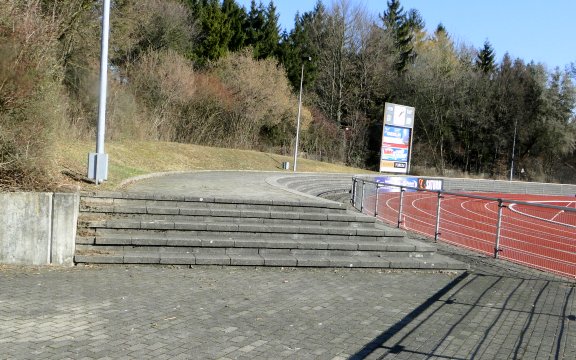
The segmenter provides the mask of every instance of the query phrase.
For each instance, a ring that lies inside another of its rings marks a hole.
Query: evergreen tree
[[[265,12],[265,21],[262,30],[262,37],[255,47],[255,58],[262,59],[277,55],[280,40],[278,20],[279,18],[274,4],[271,0]]]
[[[410,9],[412,10],[409,10],[406,17],[407,19],[407,24],[414,34],[424,30],[425,26],[425,22],[421,15],[419,11],[415,9]]]
[[[478,52],[476,60],[476,67],[481,71],[486,74],[490,74],[494,72],[496,68],[495,61],[494,62],[495,56],[494,50],[488,40],[486,40],[482,49]]]
[[[247,37],[244,31],[245,24],[247,20],[247,15],[245,9],[242,7],[238,6],[235,0],[223,0],[222,6],[222,10],[232,33],[232,35],[228,45],[228,49],[233,52],[236,52],[244,47]]]
[[[303,45],[306,41],[306,36],[302,22],[300,20],[300,16],[297,12],[294,28],[289,33],[285,31],[283,32],[278,49],[278,55],[280,63],[284,66],[289,80],[294,89],[297,89],[299,85],[300,69],[299,60],[301,56]]]
[[[198,43],[193,51],[195,60],[201,65],[211,60],[216,60],[223,56],[228,51],[228,47],[233,35],[231,25],[228,21],[227,16],[224,12],[220,4],[219,0],[189,0],[189,4],[193,12],[193,16],[197,19],[200,27],[200,33]]]
[[[448,37],[448,33],[446,28],[445,27],[442,23],[438,23],[437,27],[434,34],[436,37],[445,36],[443,37]]]
[[[322,2],[318,0],[313,10],[300,15],[296,14],[294,27],[289,34],[284,32],[280,42],[278,51],[280,60],[294,89],[298,89],[300,82],[302,59],[303,56],[308,56],[312,58],[312,62],[309,62],[306,66],[306,75],[304,81],[304,87],[308,87],[312,85],[317,76],[317,61],[320,48],[324,43],[324,37],[326,10]]]
[[[413,61],[416,55],[413,44],[413,29],[416,29],[420,24],[417,14],[413,12],[411,21],[405,14],[399,0],[390,0],[387,2],[388,8],[380,17],[386,30],[392,34],[398,53],[398,58],[395,67],[396,71],[400,73],[404,72],[408,64]]]
[[[263,37],[263,31],[264,25],[266,21],[265,10],[261,1],[257,4],[255,0],[251,1],[250,9],[247,16],[247,20],[244,27],[244,31],[246,35],[246,40],[245,44],[254,48],[260,42]]]

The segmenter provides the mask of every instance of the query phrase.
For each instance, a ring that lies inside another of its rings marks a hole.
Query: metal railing
[[[468,248],[489,255],[570,277],[576,278],[576,198],[552,196],[546,197],[531,195],[511,195],[506,199],[486,195],[422,189],[378,182],[371,180],[353,177],[352,205],[360,211],[401,228],[431,237],[436,241],[441,241]]]

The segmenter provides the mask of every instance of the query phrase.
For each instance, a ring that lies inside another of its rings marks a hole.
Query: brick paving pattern
[[[549,275],[463,252],[452,255],[472,264],[472,271],[456,273],[421,272],[390,272],[373,270],[211,267],[186,268],[143,266],[78,267],[72,269],[3,267],[0,274],[0,358],[7,359],[473,359],[573,359],[576,352],[576,308],[574,283]],[[449,254],[452,249],[444,246],[444,252]]]

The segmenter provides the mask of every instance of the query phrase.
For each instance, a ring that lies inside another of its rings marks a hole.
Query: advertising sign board
[[[385,114],[382,139],[380,166],[380,172],[403,173],[408,173],[411,154],[412,133],[412,129],[414,121],[415,108],[395,104],[385,103]]]
[[[404,173],[406,173],[410,155],[411,129],[388,125],[384,125],[381,153],[381,162],[380,171]]]
[[[375,178],[375,181],[382,184],[388,184],[396,186],[380,187],[379,192],[400,192],[400,186],[405,187],[414,188],[412,189],[407,189],[404,191],[410,192],[414,192],[418,189],[425,190],[443,190],[443,179],[432,179],[420,177],[402,176],[379,176]]]

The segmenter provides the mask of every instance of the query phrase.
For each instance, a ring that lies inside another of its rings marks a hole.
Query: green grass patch
[[[160,172],[207,170],[243,170],[291,172],[282,169],[282,163],[288,161],[292,167],[292,156],[285,156],[248,150],[209,147],[197,145],[162,142],[108,142],[104,150],[109,156],[109,166],[108,181],[98,186],[91,183],[86,179],[88,153],[96,151],[94,142],[58,143],[56,158],[56,167],[60,173],[58,179],[62,188],[68,188],[90,190],[112,190],[117,188],[123,181],[136,176]],[[341,165],[298,158],[298,172],[341,173],[371,173],[368,171]]]

